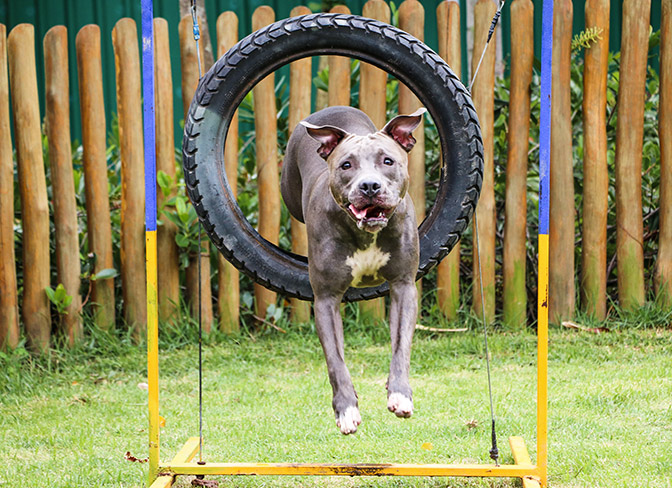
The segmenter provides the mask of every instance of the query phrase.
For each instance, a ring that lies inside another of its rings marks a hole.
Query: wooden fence
[[[134,20],[120,19],[111,33],[114,44],[121,169],[119,282],[122,290],[123,317],[116,317],[114,279],[98,279],[82,287],[77,214],[69,131],[67,34],[64,27],[55,27],[44,37],[46,106],[44,115],[51,178],[56,280],[51,280],[49,205],[38,102],[33,26],[21,23],[8,34],[0,24],[0,347],[16,347],[21,323],[30,345],[38,351],[50,346],[54,313],[44,288],[62,283],[72,299],[56,326],[71,345],[82,336],[81,313],[84,302],[100,328],[109,329],[122,319],[139,339],[146,323],[143,214],[144,201],[139,49]],[[550,307],[553,321],[571,318],[575,312],[574,216],[573,179],[574,165],[583,163],[584,180],[580,301],[584,310],[602,320],[606,315],[608,175],[605,121],[609,1],[589,0],[586,4],[586,27],[600,27],[604,35],[586,51],[584,73],[584,160],[573,161],[569,79],[572,0],[556,0],[553,102]],[[527,229],[527,167],[529,159],[530,91],[533,69],[533,1],[513,0],[512,5],[509,122],[506,180],[505,213],[498,215],[494,189],[494,116],[495,46],[490,47],[472,91],[484,135],[485,173],[478,213],[485,320],[492,323],[497,313],[496,291],[501,290],[502,321],[513,330],[526,326],[526,236],[537,229]],[[643,110],[650,1],[625,3],[624,11],[616,160],[618,293],[621,306],[630,309],[645,303],[641,190]],[[87,277],[114,267],[100,52],[100,28],[88,24],[77,33],[76,45],[79,94],[83,127],[82,160],[86,197],[87,249],[94,256]],[[665,307],[672,307],[672,66],[672,0],[663,0],[660,76],[660,133],[661,159],[659,252],[655,268],[655,289]],[[177,27],[155,18],[157,167],[175,180],[171,64],[168,27],[180,34],[183,106],[186,113],[198,80],[195,45],[191,35],[191,20],[185,16]],[[279,152],[273,75],[254,88],[257,178],[260,190],[259,233],[277,243],[280,231]],[[319,62],[330,72],[329,91],[311,104],[311,60],[299,60],[290,67],[289,131],[314,108],[329,104],[350,104],[350,61],[332,56]],[[235,332],[239,325],[239,273],[220,258],[216,269],[210,270],[209,245],[203,245],[202,308],[206,331],[217,321],[222,331]],[[177,227],[165,220],[159,231],[159,291],[161,319],[173,319],[181,297]],[[460,299],[460,249],[459,245],[437,269],[437,303],[447,318],[456,319]],[[386,73],[362,63],[359,90],[360,106],[380,128],[385,122]],[[460,4],[447,0],[437,8],[440,54],[460,73]],[[421,220],[424,216],[426,167],[422,130],[410,159],[411,191]],[[492,0],[478,0],[474,10],[474,45],[472,70],[478,61],[496,5]],[[404,0],[399,9],[400,27],[422,39],[425,15],[420,1]],[[217,51],[220,56],[237,40],[238,18],[228,11],[217,18]],[[235,181],[238,167],[238,127],[235,119],[226,146],[226,170],[230,181]],[[390,22],[390,7],[381,0],[369,0],[362,15]],[[276,294],[256,285],[255,315],[264,318],[268,305],[277,301]],[[192,254],[182,284],[193,305],[198,277]],[[291,221],[292,250],[306,253],[304,225]],[[274,11],[268,7],[258,7],[252,19],[255,30],[274,21]],[[404,87],[399,88],[400,112],[413,112],[420,102]],[[21,223],[22,281],[17,283],[14,227]],[[308,304],[292,300],[292,320],[305,321],[311,316]],[[496,258],[497,219],[504,219],[503,258]],[[362,307],[365,312],[384,318],[384,301],[380,299]],[[15,217],[13,175],[18,174],[21,220]],[[471,286],[474,313],[481,315],[479,286]],[[211,277],[218,274],[217,314],[213,310]],[[461,258],[473,266],[470,279],[479,279],[476,254]],[[14,123],[14,141],[10,137],[10,99]],[[293,16],[310,12],[304,7],[296,7]],[[332,11],[349,14],[347,7],[339,6]],[[176,195],[173,188],[160,202]]]

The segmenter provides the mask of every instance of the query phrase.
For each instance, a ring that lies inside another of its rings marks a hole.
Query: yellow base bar
[[[531,461],[523,439],[520,437],[509,437],[509,443],[511,448],[515,463],[523,465],[527,464],[531,464]],[[541,484],[541,478],[538,476],[526,476],[522,478],[523,484],[523,488],[540,488]]]
[[[200,445],[198,437],[190,437],[182,448],[173,459],[171,463],[183,463],[191,461],[195,456],[198,453]],[[161,474],[150,486],[150,488],[171,488],[175,480],[175,474]]]
[[[539,478],[539,470],[529,460],[522,438],[513,438],[512,447],[515,456],[519,458],[514,465],[494,465],[408,464],[341,464],[331,463],[327,464],[315,463],[208,463],[201,465],[192,462],[178,461],[177,457],[171,463],[160,465],[161,476],[172,477],[176,475],[278,475],[311,476],[416,476],[439,477],[514,477],[533,481]],[[199,438],[195,438],[196,444]]]

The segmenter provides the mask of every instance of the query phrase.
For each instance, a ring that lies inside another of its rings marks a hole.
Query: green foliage
[[[68,314],[68,308],[72,302],[73,296],[67,294],[66,290],[62,283],[59,283],[55,290],[48,285],[45,289],[48,298],[52,304],[56,307],[57,313],[61,316]]]
[[[159,211],[160,216],[175,225],[177,229],[176,243],[182,251],[180,255],[180,264],[183,269],[187,267],[189,263],[189,256],[198,254],[199,240],[199,232],[198,217],[194,208],[185,195],[184,185],[183,181],[174,181],[172,177],[162,171],[158,171],[157,176],[157,180],[161,191],[167,199],[174,191],[176,195],[164,201]],[[162,220],[159,224],[163,225]]]
[[[571,45],[571,49],[573,52],[582,49],[587,49],[591,47],[591,45],[602,39],[601,35],[603,31],[600,27],[593,27],[592,28],[588,28],[582,31],[578,34],[574,36]]]

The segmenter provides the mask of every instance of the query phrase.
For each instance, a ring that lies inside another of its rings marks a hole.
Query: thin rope
[[[478,226],[476,212],[474,212],[475,242],[477,254],[481,307],[483,323],[484,343],[486,362],[491,422],[491,437],[492,445],[489,452],[490,456],[498,466],[499,451],[497,447],[496,424],[493,401],[492,385],[489,352],[487,326],[484,298],[484,292],[482,272]]]
[[[487,48],[495,30],[495,28],[500,18],[502,9],[505,3],[505,0],[500,0],[498,8],[492,20],[489,30],[488,35],[485,46],[483,50],[475,71],[472,77],[468,90],[471,93],[475,80],[485,56]]]
[[[198,304],[198,370],[199,424],[199,463],[203,464],[203,390],[202,379],[203,375],[202,360],[202,291],[201,276],[202,270],[201,261],[202,247],[201,238],[202,231],[200,217],[198,220],[198,254],[197,258],[198,278],[197,294]],[[200,32],[198,24],[196,8],[196,0],[192,0],[192,4],[191,8],[192,14],[193,34],[196,45],[199,79],[202,77],[202,71],[199,40],[200,40]]]
[[[474,227],[475,243],[478,265],[481,308],[483,323],[484,343],[486,363],[488,385],[491,425],[491,439],[492,445],[489,452],[490,458],[494,460],[496,465],[499,465],[499,453],[497,445],[496,424],[496,420],[494,408],[489,350],[488,342],[487,323],[484,298],[484,291],[480,250],[479,231],[477,217],[477,213],[474,211]],[[479,71],[488,47],[500,17],[505,0],[500,0],[498,8],[492,20],[489,30],[487,39],[475,71],[468,89],[471,94],[476,77]]]

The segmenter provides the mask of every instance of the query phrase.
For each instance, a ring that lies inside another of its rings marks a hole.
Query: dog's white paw
[[[391,393],[388,398],[388,403],[387,407],[389,411],[393,412],[397,417],[402,417],[407,418],[412,416],[413,410],[413,400],[400,393]]]
[[[342,434],[346,435],[357,432],[357,426],[361,424],[361,417],[358,408],[355,406],[351,406],[346,408],[344,412],[339,415],[336,421],[337,425],[340,429]]]

